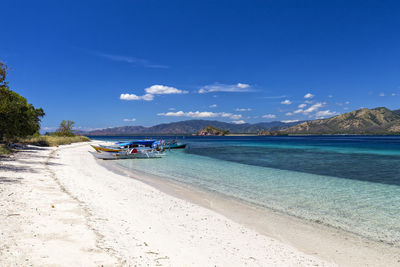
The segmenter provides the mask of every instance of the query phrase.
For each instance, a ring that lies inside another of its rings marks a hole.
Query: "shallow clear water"
[[[166,158],[153,160],[121,160],[114,163],[132,169],[188,184],[199,188],[217,192],[284,213],[335,227],[376,240],[400,246],[400,137],[313,136],[315,137],[252,137],[188,138],[181,140],[189,144],[187,149],[167,152]],[[116,138],[111,140],[121,140]]]

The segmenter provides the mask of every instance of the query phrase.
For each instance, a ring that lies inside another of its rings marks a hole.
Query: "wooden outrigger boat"
[[[123,159],[143,159],[156,158],[160,158],[164,155],[162,152],[152,149],[138,149],[135,148],[124,151],[116,152],[108,152],[104,151],[100,152],[96,152],[88,151],[98,159],[108,160]]]
[[[186,144],[179,143],[175,140],[174,140],[170,142],[166,142],[165,149],[182,149],[186,148]]]
[[[97,145],[90,145],[98,152],[121,152],[125,151],[130,148],[139,147],[151,147],[159,141],[153,140],[134,140],[136,141],[124,142],[118,142],[111,146],[101,145],[95,146]]]
[[[114,148],[103,146],[99,146],[91,145],[91,147],[92,147],[98,152],[120,152],[125,150],[127,149],[121,148],[116,147]]]

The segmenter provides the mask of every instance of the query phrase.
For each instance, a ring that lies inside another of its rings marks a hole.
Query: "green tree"
[[[60,124],[60,125],[56,132],[56,135],[61,136],[75,136],[75,135],[72,130],[74,123],[73,121],[67,120],[63,120]]]
[[[24,137],[38,133],[40,126],[40,120],[45,114],[42,108],[37,109],[31,104],[29,104],[25,98],[11,90],[10,89],[6,80],[7,72],[7,66],[0,61],[0,141],[10,141],[19,137]]]

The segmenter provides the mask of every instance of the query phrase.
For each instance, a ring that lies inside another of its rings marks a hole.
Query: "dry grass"
[[[20,140],[20,143],[35,145],[40,146],[55,146],[71,144],[71,143],[84,142],[90,141],[89,137],[81,136],[66,137],[62,136],[34,136],[36,137],[31,137]]]

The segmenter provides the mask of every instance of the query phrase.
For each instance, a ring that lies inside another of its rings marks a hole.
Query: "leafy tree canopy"
[[[60,124],[60,125],[56,132],[56,135],[61,136],[75,136],[75,135],[72,130],[74,123],[73,121],[67,120],[63,120]]]
[[[5,140],[10,141],[19,137],[24,137],[38,133],[40,126],[40,120],[45,114],[42,108],[37,109],[31,104],[29,104],[25,98],[11,90],[10,89],[6,80],[7,72],[7,66],[0,61],[0,141]]]

